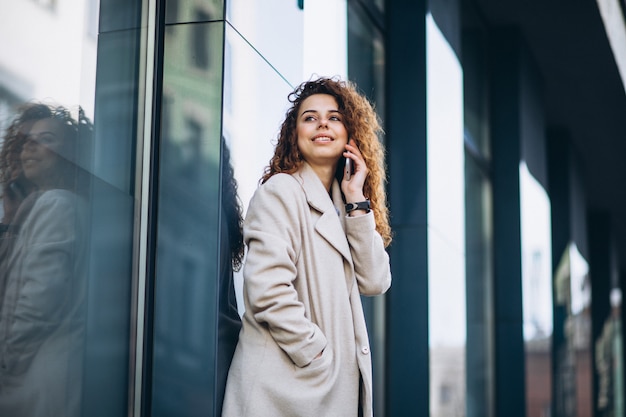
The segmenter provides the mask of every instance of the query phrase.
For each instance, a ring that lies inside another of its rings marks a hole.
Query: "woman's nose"
[[[320,118],[319,121],[319,127],[328,127],[328,119],[324,118]]]
[[[24,145],[24,149],[31,151],[35,151],[43,145],[39,139],[40,138],[33,137],[28,139],[27,139]]]
[[[27,139],[23,147],[27,150],[31,150],[37,146],[38,144],[38,143],[35,139],[31,138],[29,139]]]

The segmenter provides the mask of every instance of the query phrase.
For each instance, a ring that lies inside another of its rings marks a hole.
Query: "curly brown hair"
[[[294,173],[299,169],[303,161],[297,146],[296,122],[300,106],[305,99],[316,94],[327,94],[333,96],[337,102],[349,138],[354,139],[368,168],[368,172],[363,191],[366,197],[370,200],[371,208],[374,213],[377,230],[383,239],[385,247],[391,243],[392,237],[385,188],[386,183],[385,150],[379,138],[383,133],[378,116],[373,106],[365,96],[360,93],[354,83],[336,78],[322,77],[314,80],[301,83],[288,97],[291,107],[287,110],[286,115],[281,127],[274,154],[261,179],[261,183],[266,182],[269,178],[278,173]],[[341,183],[345,161],[341,158],[335,177]]]
[[[59,122],[63,129],[66,146],[72,153],[63,157],[69,157],[72,163],[77,163],[79,147],[83,151],[88,150],[87,146],[90,142],[93,131],[93,126],[90,120],[86,117],[82,108],[78,107],[78,118],[74,119],[67,108],[38,102],[28,102],[19,106],[17,114],[5,132],[0,153],[0,183],[3,193],[8,192],[11,184],[17,182],[31,192],[35,187],[23,175],[20,154],[25,143],[28,132],[35,122],[45,119],[53,119]],[[57,184],[61,188],[73,189],[77,191],[84,191],[84,177],[79,183],[73,174],[70,178],[66,178],[72,183],[63,183]]]
[[[232,265],[234,271],[239,271],[243,265],[243,261],[245,248],[243,237],[243,210],[241,202],[238,195],[238,184],[235,178],[234,169],[231,163],[230,149],[222,137],[222,153],[221,151],[222,162],[221,166],[223,171],[221,177],[223,193],[222,200],[222,206],[224,210],[224,215],[227,225]]]
[[[3,144],[0,153],[0,184],[5,186],[14,181],[27,181],[21,177],[22,173],[21,161],[19,156],[25,141],[26,135],[31,124],[39,120],[50,116],[50,110],[48,106],[44,104],[34,103],[25,103],[18,110],[18,116],[14,118],[8,127],[3,138]]]

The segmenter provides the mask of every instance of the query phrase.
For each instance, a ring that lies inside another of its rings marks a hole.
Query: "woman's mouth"
[[[330,137],[326,136],[317,136],[313,138],[314,143],[315,142],[330,142],[334,140]]]
[[[28,159],[23,159],[22,162],[23,165],[30,165],[38,162],[38,160],[33,158],[26,158]]]

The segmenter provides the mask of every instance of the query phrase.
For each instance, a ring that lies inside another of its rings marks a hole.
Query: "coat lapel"
[[[351,263],[351,258],[350,251],[345,232],[343,201],[342,202],[341,193],[338,182],[334,180],[331,190],[333,199],[331,200],[322,183],[310,166],[305,161],[297,174],[302,185],[309,205],[316,210],[322,213],[315,226],[316,231],[346,258]]]

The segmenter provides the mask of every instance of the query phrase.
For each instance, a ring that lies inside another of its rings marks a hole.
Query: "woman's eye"
[[[45,145],[49,145],[55,143],[55,137],[53,136],[48,135],[44,135],[39,138],[38,142]]]
[[[308,116],[304,118],[304,121],[313,121],[316,119],[312,116]]]
[[[337,121],[341,121],[341,118],[338,116],[332,116],[331,115],[330,120]]]

